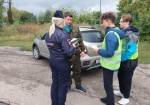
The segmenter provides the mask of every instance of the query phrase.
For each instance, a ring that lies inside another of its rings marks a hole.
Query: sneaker
[[[125,105],[129,103],[129,99],[127,98],[123,98],[119,101],[117,102],[121,105]]]
[[[71,89],[71,86],[68,86],[67,89],[68,94],[69,93]]]
[[[81,86],[76,86],[76,89],[75,90],[77,91],[86,93],[86,89],[85,89]]]
[[[117,96],[119,96],[123,98],[124,97],[122,93],[119,91],[114,91],[114,94]]]

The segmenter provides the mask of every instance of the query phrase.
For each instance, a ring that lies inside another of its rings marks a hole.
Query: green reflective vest
[[[105,39],[107,35],[107,34],[112,32],[117,36],[118,40],[119,43],[118,48],[115,52],[113,56],[108,58],[104,57],[102,57],[100,58],[100,62],[101,66],[107,69],[111,70],[115,70],[119,69],[121,60],[121,56],[122,46],[122,41],[121,41],[119,36],[116,32],[112,31],[109,31],[106,35],[102,44],[102,49],[106,49],[106,43]]]

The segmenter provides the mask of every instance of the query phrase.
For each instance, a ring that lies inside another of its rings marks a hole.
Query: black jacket
[[[138,58],[137,58],[133,60],[127,60],[123,62],[121,62],[120,69],[120,70],[127,71],[134,71],[138,64]]]

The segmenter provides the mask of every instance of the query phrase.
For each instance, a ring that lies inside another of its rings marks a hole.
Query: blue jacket
[[[68,34],[62,29],[56,26],[55,27],[55,31],[51,37],[49,36],[49,32],[47,32],[45,40],[46,42],[46,44],[50,52],[50,58],[61,59],[67,59],[73,56],[74,55],[76,50],[75,49],[72,44]]]
[[[98,54],[104,57],[112,57],[114,54],[115,50],[119,49],[118,48],[119,43],[118,40],[117,36],[113,33],[107,33],[110,31],[115,31],[120,37],[120,39],[122,39],[126,36],[125,35],[124,31],[117,29],[118,28],[107,27],[106,32],[105,30],[105,35],[107,34],[106,38],[105,36],[106,39],[105,38],[106,42],[106,49],[100,49],[98,50]]]
[[[135,52],[138,46],[137,45],[139,37],[139,33],[140,33],[138,29],[133,26],[130,26],[128,27],[124,30],[125,34],[126,47],[124,52],[123,52],[121,56],[121,60],[122,62],[128,60]]]

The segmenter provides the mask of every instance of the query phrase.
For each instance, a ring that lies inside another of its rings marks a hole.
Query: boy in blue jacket
[[[116,28],[114,22],[115,24],[116,17],[114,13],[112,12],[107,12],[103,14],[101,19],[103,28],[105,29],[105,37],[102,44],[102,48],[98,49],[94,49],[93,51],[97,54],[101,55],[100,62],[101,65],[103,70],[103,76],[104,88],[106,92],[106,97],[104,98],[102,98],[99,100],[107,105],[115,105],[114,99],[113,86],[113,77],[114,71],[117,71],[119,69],[121,60],[121,54],[122,46],[121,39],[124,38],[124,32]]]

